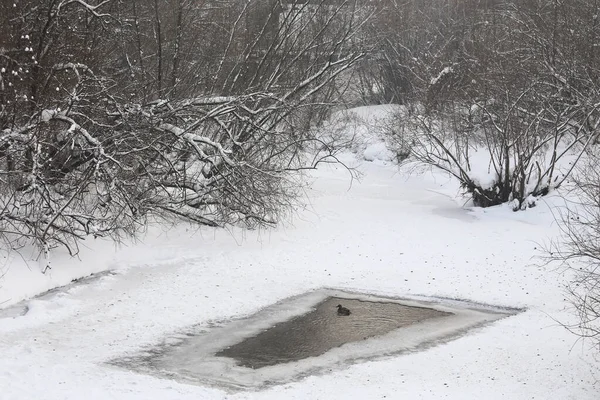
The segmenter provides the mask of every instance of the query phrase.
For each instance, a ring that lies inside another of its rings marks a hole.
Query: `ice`
[[[230,321],[208,330],[201,326],[187,331],[187,338],[178,342],[170,338],[166,338],[162,346],[148,349],[139,355],[111,361],[122,367],[199,385],[208,384],[230,389],[257,388],[287,382],[309,374],[318,374],[329,369],[401,353],[421,350],[463,334],[469,329],[486,324],[513,314],[519,310],[502,309],[456,301],[416,298],[411,299],[385,298],[366,294],[327,289],[322,289],[288,299],[272,305],[249,317]],[[348,343],[330,350],[322,355],[256,369],[242,366],[232,358],[218,355],[220,351],[265,331],[276,324],[310,312],[315,306],[329,297],[337,297],[373,302],[391,302],[413,307],[424,307],[451,314],[443,318],[427,319],[421,322],[396,329],[386,334]]]

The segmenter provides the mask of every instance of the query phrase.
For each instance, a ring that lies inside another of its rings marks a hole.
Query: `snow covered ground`
[[[411,176],[374,156],[374,162],[359,161],[362,178],[350,184],[349,173],[339,166],[324,166],[313,174],[309,207],[299,210],[292,223],[271,231],[192,230],[184,226],[168,231],[152,228],[143,242],[118,249],[103,241],[91,241],[77,261],[54,253],[52,271],[42,276],[36,262],[23,263],[30,256],[6,255],[0,287],[0,301],[3,307],[91,272],[112,269],[115,273],[41,299],[25,300],[29,311],[24,316],[0,318],[0,399],[321,399],[598,399],[590,349],[561,327],[558,322],[573,322],[561,290],[566,278],[552,266],[539,266],[540,246],[559,233],[550,206],[561,203],[560,198],[550,196],[528,211],[513,213],[507,205],[486,210],[462,208],[455,182],[440,173]],[[333,369],[327,373],[259,391],[230,393],[219,389],[189,385],[126,371],[104,364],[109,360],[160,343],[165,338],[198,323],[209,326],[215,322],[249,315],[280,300],[325,286],[388,296],[434,296],[461,299],[500,306],[528,308],[524,312],[425,351]]]

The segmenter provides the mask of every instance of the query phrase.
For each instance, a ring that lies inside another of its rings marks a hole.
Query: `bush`
[[[561,213],[559,220],[563,235],[562,240],[554,245],[550,250],[550,259],[563,262],[572,275],[571,281],[567,288],[568,298],[578,319],[578,323],[566,327],[582,338],[590,340],[595,348],[600,348],[600,172],[597,167],[600,160],[597,149],[593,149],[594,153],[589,155],[584,164],[579,168],[575,178],[571,195],[574,200],[568,202],[565,211]]]

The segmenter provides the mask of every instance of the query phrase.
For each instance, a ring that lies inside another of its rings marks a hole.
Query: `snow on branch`
[[[104,13],[99,13],[97,10],[112,0],[105,0],[98,4],[94,6],[82,0],[65,0],[58,4],[57,9],[57,15],[61,9],[68,6],[72,4],[78,4],[82,6],[86,9],[96,17],[105,17],[110,16],[110,14]]]

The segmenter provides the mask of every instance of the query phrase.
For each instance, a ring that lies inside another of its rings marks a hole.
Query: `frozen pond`
[[[163,343],[135,354],[112,360],[110,364],[152,375],[200,385],[210,385],[232,389],[258,388],[293,381],[309,375],[322,373],[355,363],[424,349],[466,334],[469,329],[482,326],[520,311],[490,307],[452,300],[432,299],[400,299],[326,289],[322,289],[280,301],[248,317],[216,323],[199,325],[165,339]],[[336,307],[339,303],[351,310],[350,316],[339,316]]]

